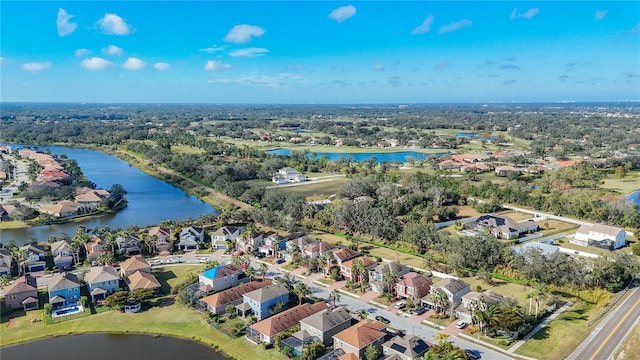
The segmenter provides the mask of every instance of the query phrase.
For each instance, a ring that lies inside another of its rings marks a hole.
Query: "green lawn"
[[[325,197],[337,193],[342,187],[346,183],[351,180],[343,177],[334,178],[330,181],[318,183],[311,183],[303,185],[297,186],[286,187],[278,188],[275,190],[290,193],[296,193],[301,194],[306,197],[320,196]]]
[[[630,172],[622,179],[610,179],[612,178],[605,179],[604,183],[600,187],[604,189],[617,192],[621,194],[626,195],[636,190],[640,190],[640,173],[636,172]]]
[[[180,283],[185,278],[188,273],[196,273],[201,272],[205,270],[205,265],[189,265],[175,265],[164,267],[154,268],[153,273],[161,284],[161,290],[163,294],[168,294],[172,288]]]
[[[577,302],[551,322],[535,335],[516,351],[516,354],[527,356],[539,359],[552,360],[558,360],[565,359],[588,335],[593,329],[593,327],[587,327],[586,323],[598,314],[602,309],[586,303],[582,301]]]

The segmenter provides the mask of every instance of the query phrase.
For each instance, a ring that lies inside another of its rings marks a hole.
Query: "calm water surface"
[[[68,157],[77,161],[85,176],[100,188],[108,189],[115,183],[121,184],[127,192],[128,206],[122,210],[114,214],[84,220],[80,222],[88,228],[94,227],[108,226],[114,229],[119,227],[124,228],[132,224],[136,224],[141,227],[156,224],[169,219],[184,219],[189,217],[194,219],[202,214],[219,212],[215,208],[183,190],[163,181],[146,174],[116,157],[102,153],[98,151],[57,146],[39,146],[40,150],[49,149],[51,153],[59,155],[64,154]],[[11,240],[15,240],[17,244],[23,244],[33,236],[39,241],[45,241],[49,235],[57,235],[64,232],[72,236],[79,223],[69,223],[56,225],[47,225],[22,229],[0,230],[0,241],[6,244]]]
[[[211,348],[195,342],[169,337],[156,337],[144,335],[100,334],[85,334],[64,336],[39,340],[7,347],[0,349],[0,359],[36,359],[59,360],[78,359],[107,360],[130,359],[143,360],[147,359],[156,360],[175,360],[179,359],[200,360],[230,360],[227,357]]]
[[[410,157],[417,161],[426,160],[429,156],[433,155],[440,157],[450,154],[448,153],[440,153],[432,154],[413,151],[404,151],[402,152],[374,153],[375,152],[361,153],[342,153],[320,152],[316,152],[316,158],[326,156],[331,161],[336,161],[347,158],[351,158],[355,162],[363,162],[375,157],[377,163],[386,162],[395,162],[393,161],[404,163],[408,162],[408,158]],[[286,156],[290,155],[291,151],[290,149],[285,149],[281,148],[268,151],[269,154]]]

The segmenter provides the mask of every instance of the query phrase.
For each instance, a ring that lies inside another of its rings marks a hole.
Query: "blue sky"
[[[308,103],[387,103],[640,100],[640,2],[548,1],[529,2],[395,1],[258,1],[200,1],[184,2],[162,1],[79,1],[61,2],[7,1],[0,1],[1,42],[0,99],[4,101],[84,102]]]

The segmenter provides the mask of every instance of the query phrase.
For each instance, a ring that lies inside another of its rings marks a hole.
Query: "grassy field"
[[[161,291],[166,294],[168,294],[172,288],[179,284],[184,278],[185,280],[187,274],[192,273],[197,273],[205,270],[205,265],[174,265],[164,267],[154,268],[153,272],[156,277],[161,285]]]
[[[190,154],[203,154],[205,151],[203,149],[180,145],[172,145],[171,147],[171,151],[174,152]]]
[[[25,222],[19,221],[2,221],[0,224],[0,230],[3,229],[11,229],[28,227],[28,226]]]
[[[632,331],[628,333],[624,341],[616,351],[614,355],[614,360],[640,360],[640,352],[637,350],[640,349],[640,322],[636,322],[636,323]]]
[[[285,187],[279,188],[275,188],[279,191],[290,193],[296,193],[301,194],[306,197],[311,197],[317,195],[325,197],[337,193],[342,187],[342,186],[351,180],[343,177],[339,177],[326,182],[319,183],[313,184],[313,183],[297,186]]]
[[[594,329],[591,327],[587,327],[586,323],[598,314],[602,309],[582,301],[577,302],[551,322],[516,351],[516,354],[527,356],[539,359],[552,360],[558,360],[565,359],[588,335]]]
[[[600,187],[604,189],[617,192],[621,194],[626,195],[636,190],[640,190],[640,172],[630,172],[622,179],[613,179],[611,178],[605,179],[604,183]]]

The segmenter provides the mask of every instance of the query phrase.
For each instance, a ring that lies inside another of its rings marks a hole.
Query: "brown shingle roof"
[[[242,299],[243,295],[255,290],[271,285],[271,280],[261,281],[262,282],[254,281],[239,285],[239,286],[231,288],[203,298],[199,300],[213,307],[218,307],[223,305],[228,304],[236,300]]]
[[[29,275],[25,275],[17,279],[12,283],[4,287],[4,295],[17,294],[25,292],[33,291],[37,290],[36,279]]]
[[[150,266],[142,256],[137,255],[129,258],[125,260],[125,261],[121,263],[121,270],[125,272],[129,272],[136,271],[142,269],[149,268]]]
[[[116,271],[113,267],[109,266],[96,266],[90,268],[89,271],[85,276],[84,280],[89,284],[100,282],[110,281],[115,280],[119,280],[119,278]]]
[[[361,256],[361,254],[360,253],[350,249],[346,248],[342,248],[333,252],[334,256],[341,260],[342,261],[348,260],[355,257]]]
[[[342,331],[333,337],[354,347],[360,349],[364,348],[376,340],[385,336],[385,332],[380,331],[386,327],[383,323],[376,321],[368,320],[364,320],[359,323]]]
[[[365,267],[372,266],[370,265],[376,264],[376,261],[372,259],[365,257],[359,256],[361,257],[354,258],[345,262],[342,263],[342,265],[348,268],[352,268],[356,262],[361,261],[363,262]]]
[[[132,274],[128,276],[125,280],[131,292],[132,291],[142,289],[155,289],[161,286],[157,279],[151,274],[146,272],[141,271],[137,271]]]
[[[256,331],[267,336],[272,336],[288,329],[296,325],[301,320],[320,311],[327,309],[327,304],[324,302],[319,302],[314,304],[310,304],[306,303],[295,307],[277,314],[251,325],[251,328]]]

